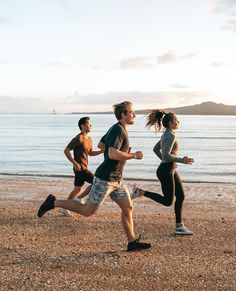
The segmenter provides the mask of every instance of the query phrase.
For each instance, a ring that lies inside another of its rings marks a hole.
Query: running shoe
[[[64,215],[68,217],[73,216],[71,212],[68,210],[63,208],[59,208],[59,212],[60,212]]]
[[[193,232],[189,230],[184,226],[180,226],[182,227],[176,227],[175,232],[176,235],[192,235],[193,233]]]
[[[134,199],[138,197],[141,197],[140,192],[140,188],[137,187],[135,183],[134,185],[131,193],[131,199]]]
[[[127,250],[129,252],[134,251],[138,251],[151,248],[151,244],[149,243],[143,243],[138,241],[138,239],[134,240],[136,241],[130,242],[128,243]]]
[[[50,194],[46,199],[41,205],[38,211],[38,217],[42,217],[44,214],[52,209],[54,209],[54,202],[56,198],[54,195]]]
[[[74,199],[74,200],[79,202],[83,204],[85,203],[84,200],[84,198],[79,198],[77,195]]]

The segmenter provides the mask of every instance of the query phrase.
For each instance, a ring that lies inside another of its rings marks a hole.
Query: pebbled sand
[[[24,177],[0,176],[0,211],[0,290],[136,290],[236,290],[236,184],[184,183],[186,195],[184,210],[185,223],[195,234],[190,237],[178,237],[173,235],[174,227],[174,213],[173,206],[165,207],[145,198],[139,198],[134,201],[134,218],[136,233],[142,235],[142,241],[152,242],[152,248],[146,251],[130,253],[126,252],[126,239],[120,221],[120,209],[108,198],[95,216],[87,218],[75,215],[71,218],[64,217],[56,210],[49,212],[42,220],[36,217],[37,209],[46,196],[51,193],[61,198],[66,197],[72,188],[73,180],[69,178]],[[159,182],[137,181],[137,184],[145,189],[161,191]],[[135,181],[126,181],[131,188]]]

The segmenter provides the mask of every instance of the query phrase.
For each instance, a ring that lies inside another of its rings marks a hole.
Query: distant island
[[[236,115],[236,106],[227,105],[221,104],[223,103],[207,102],[202,102],[204,103],[181,107],[171,108],[166,108],[164,109],[168,112],[175,112],[176,114],[187,115]],[[151,110],[141,110],[141,113],[145,114]]]
[[[204,102],[202,103],[189,106],[170,108],[162,108],[168,112],[173,112],[177,114],[184,115],[236,115],[236,106],[227,105],[221,104],[223,103],[208,102]],[[108,112],[73,112],[69,114],[111,114],[112,112],[110,111]],[[138,114],[144,114],[144,115],[151,111],[151,109],[145,109],[143,110],[136,110],[137,115]]]

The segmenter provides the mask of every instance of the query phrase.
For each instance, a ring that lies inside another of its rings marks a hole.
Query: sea
[[[0,114],[0,174],[5,175],[54,176],[73,176],[71,164],[64,155],[64,149],[71,139],[79,133],[78,120],[87,114]],[[179,115],[180,126],[176,133],[180,146],[179,157],[187,156],[194,158],[195,162],[191,165],[179,164],[177,169],[184,182],[192,182],[231,183],[236,183],[236,116]],[[153,151],[154,144],[160,139],[162,132],[156,133],[153,129],[149,130],[145,128],[146,117],[142,115],[137,115],[135,124],[128,128],[130,143],[133,152],[139,150],[143,151],[144,156],[142,160],[129,160],[126,164],[124,174],[124,178],[146,180],[156,180],[156,170],[160,161]],[[95,151],[100,138],[104,135],[111,125],[117,122],[113,114],[90,114],[92,126],[91,135],[93,142],[93,148]],[[98,166],[103,160],[103,155],[93,157],[89,157],[89,169],[94,172]]]

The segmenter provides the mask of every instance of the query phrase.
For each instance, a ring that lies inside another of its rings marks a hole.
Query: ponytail
[[[155,109],[146,116],[147,119],[146,126],[148,128],[152,127],[150,126],[155,126],[155,130],[157,131],[161,131],[160,130],[163,125],[166,129],[167,128],[169,127],[169,122],[172,121],[175,115],[171,112],[167,113],[163,110],[157,109]]]
[[[155,130],[158,131],[160,131],[162,124],[162,120],[163,116],[167,113],[163,110],[156,109],[151,111],[146,117],[147,118],[146,127],[149,128],[152,126],[155,126]]]

